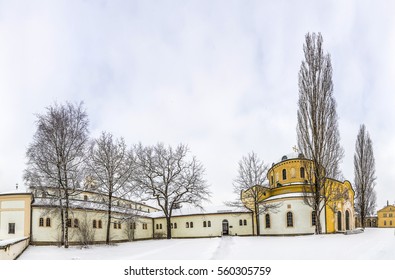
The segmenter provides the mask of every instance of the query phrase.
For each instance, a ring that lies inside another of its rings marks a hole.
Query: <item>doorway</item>
[[[222,235],[229,235],[229,224],[228,219],[227,221],[226,219],[222,221]]]

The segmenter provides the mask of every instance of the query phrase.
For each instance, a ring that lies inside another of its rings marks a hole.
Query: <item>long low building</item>
[[[172,238],[187,238],[218,237],[228,235],[239,236],[258,235],[299,235],[315,233],[315,226],[319,219],[323,233],[343,232],[354,229],[354,192],[351,185],[348,181],[341,182],[328,178],[326,182],[334,192],[330,193],[318,218],[312,209],[305,201],[308,188],[314,183],[308,180],[308,168],[310,161],[299,154],[285,156],[271,167],[267,174],[269,186],[255,186],[243,192],[240,197],[246,207],[241,209],[207,206],[204,210],[191,208],[184,204],[173,212],[170,224]],[[62,226],[61,205],[56,195],[57,190],[52,188],[38,189],[32,188],[24,192],[19,191],[0,194],[0,240],[26,237],[30,239],[30,243],[35,245],[62,244]],[[120,242],[158,238],[167,238],[167,223],[163,212],[157,207],[127,199],[114,197],[113,202],[110,229],[110,242]],[[92,188],[83,190],[70,196],[68,218],[63,224],[67,227],[69,244],[105,243],[107,235],[107,196]],[[252,190],[259,190],[259,205],[257,214],[251,206],[246,194]]]

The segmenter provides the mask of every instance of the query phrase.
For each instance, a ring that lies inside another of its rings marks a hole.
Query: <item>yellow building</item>
[[[259,225],[261,235],[276,235],[313,234],[315,231],[315,226],[317,219],[310,206],[305,203],[304,199],[305,195],[311,192],[311,188],[314,178],[310,178],[308,170],[310,170],[311,164],[311,160],[304,158],[302,154],[294,154],[283,156],[279,162],[273,164],[269,170],[267,176],[269,183],[269,187],[260,187],[260,196],[259,194],[260,209],[270,208],[267,212],[259,210]],[[342,232],[354,229],[354,191],[349,181],[341,182],[330,178],[326,178],[326,204],[322,205],[323,209],[319,218],[322,226],[322,232],[327,233]],[[243,201],[247,207],[251,209],[251,201],[247,199],[252,190],[248,190],[242,195]],[[255,186],[253,191],[257,190],[257,186]]]
[[[390,205],[386,204],[388,205],[377,212],[378,223],[378,227],[385,228],[391,228],[395,227],[395,207],[394,205]]]

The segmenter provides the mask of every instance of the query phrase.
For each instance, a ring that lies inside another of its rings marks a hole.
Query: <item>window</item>
[[[102,221],[100,220],[98,220],[98,228],[100,228],[101,230],[102,226]]]
[[[71,219],[67,219],[67,227],[71,227]]]
[[[266,228],[270,228],[271,227],[270,222],[270,216],[271,215],[267,214],[265,216],[265,224]]]
[[[384,226],[386,226],[386,221],[384,221]]]
[[[95,220],[93,220],[93,228],[97,228],[97,221]]]
[[[271,177],[271,185],[274,185],[274,178],[272,174]]]
[[[137,223],[133,222],[131,223],[130,224],[130,229],[135,230],[136,228],[136,224]]]
[[[174,223],[174,229],[177,229],[177,223]]]
[[[383,217],[387,217],[387,214],[385,213],[384,212]]]
[[[293,213],[291,212],[287,212],[287,227],[293,227]]]
[[[244,220],[244,226],[248,225],[247,224],[247,220],[245,218]]]
[[[87,201],[88,200],[88,196],[86,195],[84,195],[84,201]]]
[[[193,222],[190,222],[190,228],[193,228]]]
[[[159,227],[159,224],[156,224],[156,228],[158,231]]]
[[[316,212],[314,211],[312,211],[312,216],[311,217],[312,221],[311,219],[312,223],[312,226],[316,226]]]
[[[162,224],[161,225],[160,223],[159,228],[162,229]]]
[[[391,219],[390,224],[392,227],[392,221]]]
[[[240,218],[239,222],[239,226],[242,226],[243,224],[243,222]]]
[[[208,221],[208,222],[207,226],[210,227],[211,227],[211,221]]]
[[[296,177],[296,173],[295,168],[291,168],[290,172],[291,176],[291,178],[295,178]]]
[[[287,177],[286,169],[283,169],[282,172],[282,177],[284,181],[285,179],[286,181]]]
[[[40,218],[39,221],[39,226],[42,227],[44,226],[44,218]]]
[[[142,224],[143,230],[147,230],[147,225],[148,224],[144,223]]]
[[[305,178],[305,169],[306,168],[302,167],[300,169],[300,176],[301,178]]]
[[[207,222],[205,221],[203,221],[203,227],[207,227]]]
[[[79,220],[78,219],[74,219],[74,228],[78,228],[79,226]]]
[[[15,234],[15,223],[9,223],[8,226],[8,234]]]
[[[118,222],[118,229],[121,229],[122,228],[121,223],[122,222]]]
[[[173,223],[170,224],[171,229],[173,229],[174,225],[173,227]]]
[[[51,219],[50,218],[46,218],[46,227],[50,227],[51,225]]]
[[[189,222],[186,222],[186,228],[189,228]]]
[[[389,215],[389,217],[392,217],[393,216],[391,212]]]

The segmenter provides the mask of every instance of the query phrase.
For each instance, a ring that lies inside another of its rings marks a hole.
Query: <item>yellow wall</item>
[[[394,228],[395,226],[395,206],[393,205],[389,205],[378,211],[378,227]]]

